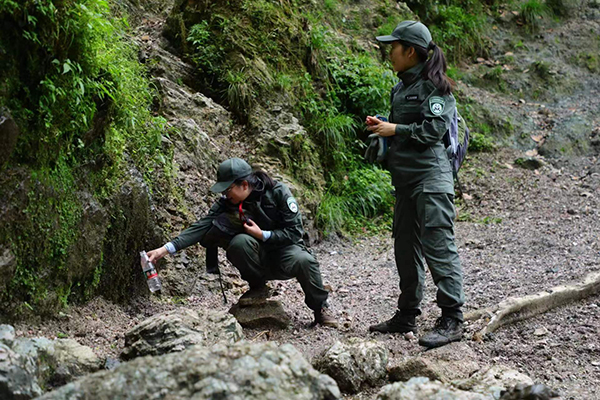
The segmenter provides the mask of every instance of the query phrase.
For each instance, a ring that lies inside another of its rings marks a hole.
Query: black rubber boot
[[[463,323],[457,319],[449,317],[442,317],[437,319],[436,323],[433,330],[419,340],[419,345],[429,348],[433,348],[442,346],[452,342],[461,341],[463,334]]]
[[[390,319],[381,323],[374,325],[370,326],[368,330],[372,331],[384,333],[399,333],[416,332],[417,331],[414,314],[402,314],[401,311],[397,311],[395,315]]]

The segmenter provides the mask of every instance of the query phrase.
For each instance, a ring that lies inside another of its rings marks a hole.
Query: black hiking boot
[[[419,345],[429,348],[433,348],[442,346],[452,342],[461,341],[463,334],[463,324],[460,320],[450,317],[439,317],[436,322],[433,330],[419,340]]]
[[[415,320],[415,314],[402,314],[401,311],[397,311],[395,315],[390,319],[381,323],[374,325],[370,326],[368,330],[372,331],[384,333],[405,333],[412,332],[416,333],[417,330]]]
[[[314,315],[315,319],[313,325],[319,324],[323,326],[327,326],[335,328],[339,327],[338,326],[338,321],[328,307],[324,307],[319,310],[314,311]]]

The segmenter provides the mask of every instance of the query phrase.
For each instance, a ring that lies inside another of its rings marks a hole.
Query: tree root
[[[507,324],[527,319],[545,312],[552,309],[587,297],[600,292],[600,273],[592,273],[587,275],[582,282],[571,285],[563,285],[532,295],[525,296],[520,298],[509,298],[492,307],[473,311],[465,314],[465,320],[473,321],[488,316],[490,319],[485,327],[473,335],[473,340],[481,340],[488,334]]]

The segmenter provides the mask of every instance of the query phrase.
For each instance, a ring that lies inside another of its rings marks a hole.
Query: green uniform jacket
[[[298,205],[287,186],[277,181],[272,189],[261,191],[254,191],[243,203],[243,209],[261,229],[271,231],[272,235],[265,243],[271,246],[285,246],[293,244],[303,244],[302,238],[304,233],[301,216]],[[201,241],[204,236],[212,226],[214,219],[223,212],[237,212],[237,208],[224,198],[220,198],[211,208],[206,216],[193,224],[171,242],[178,251]]]
[[[443,97],[431,81],[421,79],[421,73],[425,64],[418,65],[399,75],[401,81],[392,91],[390,122],[397,124],[395,135],[391,137],[390,147],[386,156],[386,165],[392,176],[392,184],[399,189],[423,185],[423,192],[430,192],[454,194],[453,177],[450,164],[442,138],[449,128],[456,104],[452,93]]]

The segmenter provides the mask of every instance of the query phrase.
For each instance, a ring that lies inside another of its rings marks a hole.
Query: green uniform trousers
[[[306,305],[313,310],[321,310],[328,297],[328,293],[323,287],[319,265],[314,256],[302,245],[296,244],[280,247],[274,247],[260,242],[248,234],[239,234],[234,236],[226,250],[227,258],[240,272],[242,278],[248,282],[251,287],[257,287],[269,280],[285,280],[297,278],[304,292]]]
[[[419,305],[422,300],[425,274],[424,260],[426,261],[437,288],[437,303],[442,311],[442,315],[464,320],[460,307],[464,304],[464,295],[462,285],[462,271],[454,236],[453,224],[455,217],[455,209],[453,203],[453,194],[424,192],[422,184],[411,189],[397,188],[393,231],[395,256],[400,279],[400,288],[401,292],[397,306],[403,313],[420,315]]]

